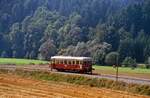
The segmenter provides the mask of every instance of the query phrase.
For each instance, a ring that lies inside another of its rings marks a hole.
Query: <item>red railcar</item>
[[[55,56],[51,57],[51,62],[50,67],[51,69],[55,69],[59,71],[70,71],[84,73],[92,73],[92,59],[89,57],[78,57],[64,56]]]

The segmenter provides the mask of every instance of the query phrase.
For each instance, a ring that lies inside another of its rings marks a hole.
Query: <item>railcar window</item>
[[[69,61],[67,62],[71,65],[72,64],[71,61]]]
[[[61,60],[61,64],[63,64],[63,60]]]
[[[55,64],[55,60],[51,60],[53,61],[53,64]]]
[[[65,59],[64,64],[67,64],[67,61]]]
[[[57,60],[54,61],[56,62],[54,63],[59,64],[59,61]]]
[[[83,61],[80,61],[80,64],[83,64]]]
[[[79,64],[79,61],[76,61],[76,64]]]
[[[73,66],[75,63],[75,61],[72,61]]]
[[[84,61],[85,66],[87,63],[87,61]]]
[[[61,60],[59,60],[59,64],[61,64]]]
[[[65,61],[68,63],[65,64],[69,64],[69,61]]]
[[[55,60],[55,64],[57,64],[57,60]]]
[[[57,64],[59,64],[59,60],[57,60]]]
[[[79,64],[81,64],[81,61],[79,61]]]
[[[50,61],[53,63],[51,64],[55,64],[55,60]]]
[[[60,64],[63,64],[63,60],[60,60]]]

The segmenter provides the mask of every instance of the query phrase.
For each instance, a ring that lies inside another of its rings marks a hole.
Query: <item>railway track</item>
[[[68,75],[77,75],[86,77],[95,78],[104,78],[114,80],[116,80],[116,76],[114,75],[109,75],[103,74],[99,75],[93,74],[94,75],[84,74],[72,73],[64,72],[50,71],[49,67],[47,66],[49,65],[37,65],[23,66],[9,65],[0,65],[0,69],[14,70],[19,69],[31,71],[45,71],[49,72],[49,71],[53,73],[56,73]],[[118,81],[122,81],[127,83],[131,83],[142,84],[150,85],[150,79],[137,78],[133,77],[123,76],[119,76],[118,79]]]

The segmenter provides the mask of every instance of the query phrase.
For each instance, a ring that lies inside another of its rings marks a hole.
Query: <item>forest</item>
[[[147,63],[150,56],[150,0],[0,0],[0,57],[11,58],[19,58],[36,59],[49,60],[51,56],[57,55],[74,56],[88,56],[92,57],[96,64],[116,63],[109,60],[112,59],[119,55],[119,62],[121,63],[126,61],[129,59],[133,59],[133,61],[140,63]]]

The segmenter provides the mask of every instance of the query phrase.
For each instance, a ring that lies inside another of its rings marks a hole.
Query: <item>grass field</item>
[[[38,64],[47,64],[48,62],[47,61],[35,60],[23,59],[9,58],[0,58],[0,64],[10,64],[21,65],[25,65]]]
[[[134,77],[141,78],[150,79],[150,69],[135,68],[135,69],[120,67],[119,68],[119,75],[126,76]],[[106,74],[115,75],[116,73],[116,69],[110,66],[93,66],[94,69],[95,67],[94,73],[102,74]]]
[[[133,69],[126,67],[119,67],[119,71],[121,72],[134,73],[149,73],[150,75],[150,69],[146,69],[138,68]],[[96,66],[98,65],[92,67],[98,70],[105,70],[113,72],[116,72],[116,69],[110,66]]]

